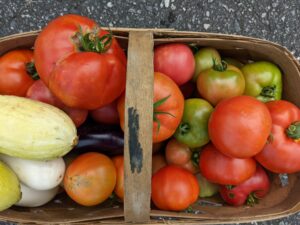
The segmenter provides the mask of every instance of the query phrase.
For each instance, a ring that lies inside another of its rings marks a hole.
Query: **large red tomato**
[[[171,137],[175,132],[181,120],[183,114],[184,102],[184,98],[179,88],[174,81],[165,75],[161,73],[154,73],[154,100],[153,109],[154,107],[153,116],[153,142],[156,143],[161,142]],[[125,104],[125,96],[123,95],[118,102],[118,109],[120,120],[120,125],[124,131],[124,122],[125,116],[124,112]]]
[[[240,158],[248,158],[255,155],[261,151],[266,143],[271,131],[272,122],[270,114],[265,104],[254,98],[249,96],[238,96],[224,100],[219,103],[211,115],[208,126],[210,139],[219,151],[228,156]]]
[[[154,53],[154,71],[163,73],[170,77],[170,78],[176,82],[176,84],[181,85],[189,81],[193,76],[195,68],[195,62],[194,58],[193,53],[189,47],[185,44],[179,43],[172,43],[170,44],[164,44],[159,46],[155,48]]]
[[[79,109],[71,108],[63,104],[59,99],[55,97],[44,83],[42,80],[36,80],[27,91],[26,96],[28,98],[43,102],[49,104],[50,104],[59,108],[68,114],[68,115],[73,121],[77,128],[78,127],[84,123],[87,118],[88,114],[88,111],[83,109]]]
[[[268,142],[265,146],[263,150],[255,157],[257,161],[270,171],[277,173],[292,173],[300,171],[300,145],[299,141],[300,135],[300,113],[299,108],[295,105],[287,101],[281,100],[267,102],[266,104],[271,114],[273,126],[272,127],[271,135]]]
[[[10,51],[0,57],[0,94],[11,95],[21,96],[21,97],[25,96],[27,89],[31,86],[34,81],[31,76],[30,71],[27,70],[28,63],[33,63],[33,52],[30,50],[23,50],[19,49],[21,50],[16,50]]]
[[[42,31],[39,35],[35,43],[35,50],[34,57],[37,70],[41,78],[54,94],[65,104],[70,107],[86,109],[95,109],[110,103],[118,97],[125,90],[126,59],[125,55],[115,39],[109,34],[98,27],[95,22],[85,17],[77,15],[64,15],[50,22]]]
[[[249,178],[255,173],[256,169],[256,161],[252,158],[248,158],[244,159],[228,157],[217,150],[212,144],[207,144],[202,150],[200,154],[199,165],[201,174],[208,180],[214,183],[226,185],[235,185],[239,184],[243,182]]]
[[[161,169],[152,176],[152,193],[151,197],[156,207],[163,210],[178,211],[183,210],[187,208],[198,199],[199,191],[200,191],[197,179],[192,173],[187,170],[177,166],[169,165]]]

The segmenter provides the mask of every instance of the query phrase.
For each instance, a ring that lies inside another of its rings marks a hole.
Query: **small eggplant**
[[[113,156],[123,154],[124,148],[124,134],[120,127],[114,125],[98,124],[88,122],[79,127],[78,130],[79,141],[77,145],[72,152],[81,153],[93,151],[100,152],[109,156]]]

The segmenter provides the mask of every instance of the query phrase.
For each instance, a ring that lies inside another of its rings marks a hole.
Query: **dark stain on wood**
[[[139,135],[139,114],[138,114],[136,109],[132,107],[131,107],[129,108],[128,109],[128,117],[129,137],[129,144],[130,162],[131,172],[134,173],[135,171],[140,174],[143,164],[143,151],[140,143],[138,133]]]

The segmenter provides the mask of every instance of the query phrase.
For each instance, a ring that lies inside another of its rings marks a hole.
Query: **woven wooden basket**
[[[222,55],[240,58],[240,59],[267,60],[277,64],[283,72],[283,98],[292,102],[300,107],[300,64],[287,49],[274,43],[258,39],[240,36],[192,32],[182,32],[171,30],[147,29],[113,28],[112,30],[122,47],[127,50],[128,59],[125,110],[125,147],[124,151],[125,161],[125,193],[124,206],[108,201],[96,207],[83,207],[76,204],[63,194],[58,195],[56,199],[44,206],[35,208],[29,208],[13,207],[0,213],[0,219],[22,223],[55,224],[71,223],[80,224],[121,224],[128,222],[151,224],[203,224],[232,223],[269,220],[284,217],[300,211],[300,174],[289,175],[289,186],[282,187],[277,176],[273,177],[271,192],[259,204],[252,207],[236,207],[194,204],[192,208],[199,213],[172,212],[160,211],[151,206],[151,177],[152,143],[153,81],[153,49],[155,45],[164,43],[179,42],[201,46],[209,46],[218,49]],[[34,31],[0,38],[0,55],[10,50],[18,48],[32,48],[39,31]]]

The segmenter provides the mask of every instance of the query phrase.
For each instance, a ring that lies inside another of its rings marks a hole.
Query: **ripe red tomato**
[[[179,88],[174,81],[167,76],[161,73],[154,73],[154,94],[153,131],[153,142],[156,143],[161,142],[171,137],[175,132],[181,120],[183,114],[184,102],[184,98]],[[125,104],[125,99],[124,95],[118,100],[118,109],[120,120],[120,125],[124,131],[124,122],[125,116],[124,112]]]
[[[112,124],[119,124],[119,115],[117,109],[117,100],[113,102],[100,108],[93,110],[89,112],[90,115],[93,119],[94,120],[99,123]]]
[[[152,195],[151,193],[152,200],[156,207],[162,210],[178,211],[183,210],[187,208],[197,200],[200,191],[197,179],[194,175],[187,170],[177,166],[169,165],[161,169],[152,176]]]
[[[299,142],[300,134],[300,113],[299,108],[295,105],[287,101],[283,100],[278,100],[266,103],[266,105],[269,110],[271,114],[273,126],[272,127],[271,135],[268,142],[265,146],[263,150],[255,157],[258,162],[266,168],[271,171],[277,173],[292,173],[300,171],[300,146]]]
[[[81,155],[76,158],[68,167],[65,174],[64,181],[64,188],[69,196],[71,198],[78,203],[85,206],[91,206],[99,204],[106,200],[112,193],[115,187],[116,181],[116,169],[111,159],[100,153],[90,152]]]
[[[59,99],[55,97],[44,83],[42,80],[36,80],[27,91],[26,96],[28,98],[29,98],[49,104],[50,104],[59,108],[69,115],[69,117],[73,120],[74,124],[78,127],[84,123],[87,118],[88,114],[87,110],[71,108],[63,104]]]
[[[30,50],[14,50],[8,52],[0,57],[0,94],[9,95],[14,95],[24,97],[28,88],[32,85],[34,81],[28,71],[26,67],[27,63],[33,62],[33,52]]]
[[[243,182],[249,178],[255,173],[256,169],[256,163],[254,159],[250,158],[242,159],[229,157],[223,154],[216,149],[216,147],[211,144],[207,144],[202,150],[200,154],[199,165],[201,174],[208,180],[214,183],[226,185],[235,185],[239,184]]]
[[[167,44],[160,45],[154,49],[154,71],[163,73],[170,77],[176,84],[181,85],[189,81],[193,76],[195,68],[195,62],[194,58],[193,53],[189,47],[185,44],[179,43],[173,43]]]
[[[116,169],[117,175],[116,186],[115,184],[114,192],[123,202],[124,198],[124,159],[123,155],[119,155],[112,158],[112,160]]]
[[[238,185],[233,187],[229,185],[223,186],[220,189],[220,193],[222,197],[227,203],[231,205],[238,206],[243,205],[246,201],[247,205],[251,206],[258,202],[258,200],[262,198],[269,192],[270,186],[270,182],[269,178],[267,174],[263,169],[262,167],[258,166],[257,165],[256,171],[253,176],[252,176],[248,179],[242,183]]]
[[[50,22],[42,31],[39,35],[35,43],[35,51],[34,56],[37,70],[41,78],[54,94],[66,105],[70,107],[92,110],[108,104],[115,100],[125,90],[126,70],[126,58],[124,53],[118,44],[115,38],[108,35],[106,37],[107,32],[100,29],[95,22],[85,17],[77,15],[64,15]],[[100,41],[102,37],[104,40]]]
[[[224,154],[232,157],[243,158],[249,158],[259,153],[263,148],[266,143],[271,131],[272,122],[270,114],[265,104],[254,98],[249,96],[238,96],[224,100],[217,105],[214,111],[213,111],[209,120],[208,129],[210,138],[215,147]]]

